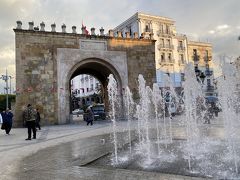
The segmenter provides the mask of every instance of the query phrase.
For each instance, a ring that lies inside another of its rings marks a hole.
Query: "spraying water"
[[[235,168],[236,173],[238,173],[238,166],[236,153],[236,141],[237,133],[239,130],[238,126],[239,124],[239,118],[237,112],[236,114],[237,109],[236,108],[239,102],[238,101],[238,92],[236,88],[237,88],[237,73],[236,69],[233,65],[228,63],[224,63],[222,67],[223,69],[223,75],[218,81],[220,102],[222,107],[223,113],[224,125],[226,137],[228,142],[228,146],[231,154],[234,160]]]
[[[131,122],[132,116],[134,105],[133,99],[132,98],[132,94],[129,88],[130,87],[126,87],[125,96],[124,100],[126,112],[126,117],[128,124],[127,123],[128,129],[128,134],[129,148],[131,154],[132,151],[131,135]]]
[[[160,155],[160,132],[159,128],[160,124],[159,123],[159,119],[158,115],[159,113],[158,108],[159,110],[159,104],[160,106],[162,101],[163,101],[162,99],[161,92],[157,84],[154,84],[153,87],[152,95],[152,99],[154,106],[155,116],[155,120],[157,132],[157,143],[158,151],[158,155]]]
[[[109,82],[107,88],[108,88],[108,92],[110,107],[110,117],[113,123],[113,137],[114,149],[115,159],[115,163],[118,163],[118,150],[117,141],[116,124],[116,105],[118,102],[118,93],[117,95],[118,90],[117,83],[112,74],[110,74],[109,78]]]
[[[192,158],[196,155],[195,153],[197,149],[197,146],[199,143],[200,136],[198,127],[197,122],[197,117],[196,113],[197,109],[197,99],[201,98],[203,97],[202,92],[201,86],[197,81],[195,73],[193,69],[193,65],[191,64],[187,64],[185,68],[185,75],[186,79],[183,86],[184,86],[185,104],[186,110],[185,114],[186,116],[185,120],[186,128],[187,139],[188,151],[188,163],[190,171],[191,169],[191,158]]]

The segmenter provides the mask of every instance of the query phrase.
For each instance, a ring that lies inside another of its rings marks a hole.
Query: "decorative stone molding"
[[[106,51],[107,49],[107,43],[106,41],[86,40],[80,40],[80,49],[85,50],[93,50],[102,51]]]
[[[40,24],[40,31],[45,31],[45,24],[46,23],[42,22]]]
[[[114,33],[113,30],[109,30],[109,37],[114,37]]]
[[[77,33],[76,30],[76,26],[72,26],[72,33],[76,34]]]
[[[100,32],[100,36],[104,36],[104,31],[103,27],[101,27]]]
[[[131,32],[125,32],[126,36],[126,38],[131,38],[130,33]]]
[[[149,34],[151,40],[155,39],[153,38],[154,34],[152,33]]]
[[[84,34],[85,36],[86,32],[86,27],[82,26],[81,31],[82,29],[82,34]]]
[[[138,39],[138,32],[134,32],[133,35],[134,35],[134,39]]]
[[[55,24],[51,24],[51,32],[56,32],[56,24],[54,23]]]
[[[17,29],[22,29],[22,22],[20,21],[15,22],[17,23]]]
[[[95,32],[95,28],[93,26],[91,29],[91,35],[96,35]]]
[[[66,33],[66,25],[64,24],[60,27],[62,27],[62,32],[65,33]]]
[[[121,31],[117,31],[117,36],[118,38],[122,38],[122,32]]]
[[[33,22],[29,22],[29,30],[34,30],[34,22],[32,21]]]

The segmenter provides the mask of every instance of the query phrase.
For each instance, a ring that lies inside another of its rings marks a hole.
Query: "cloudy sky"
[[[34,21],[35,25],[39,25],[40,22],[44,21],[46,25],[46,30],[50,30],[50,24],[57,23],[57,31],[60,31],[60,27],[64,22],[67,27],[67,31],[71,33],[71,26],[76,25],[79,32],[82,22],[89,28],[94,27],[98,29],[103,26],[106,31],[113,28],[137,12],[143,12],[155,15],[170,17],[176,21],[177,32],[187,35],[190,39],[211,42],[213,45],[214,60],[218,61],[219,57],[225,54],[229,57],[234,58],[240,55],[240,42],[237,37],[240,36],[240,0],[120,0],[44,0],[0,0],[0,75],[4,74],[7,68],[10,75],[15,76],[15,54],[14,33],[12,29],[16,27],[16,21],[20,19],[23,23],[23,28],[27,30],[29,21]],[[0,79],[0,93],[3,93],[3,86],[4,82]]]

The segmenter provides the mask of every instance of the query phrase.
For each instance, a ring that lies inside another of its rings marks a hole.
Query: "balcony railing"
[[[159,64],[163,65],[174,64],[175,60],[173,59],[160,59],[158,60]]]
[[[183,46],[178,46],[177,49],[179,51],[185,51],[186,48]]]
[[[193,57],[192,55],[192,59],[195,63],[196,62],[200,60],[200,56],[198,55],[194,55]]]
[[[174,48],[174,46],[173,45],[165,44],[159,44],[158,47],[159,51],[161,49],[169,49],[173,50]]]
[[[153,33],[153,29],[149,28],[145,28],[144,31],[145,32]]]
[[[162,36],[167,35],[173,35],[173,32],[172,31],[162,30],[158,30],[157,33],[158,36],[164,35]]]

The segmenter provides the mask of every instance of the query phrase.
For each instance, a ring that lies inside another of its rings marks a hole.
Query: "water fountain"
[[[153,89],[147,86],[143,76],[140,74],[138,79],[139,85],[139,98],[137,102],[133,103],[132,94],[127,86],[124,100],[126,116],[128,121],[127,127],[128,131],[127,151],[118,148],[116,131],[117,123],[116,111],[118,111],[116,107],[118,89],[117,84],[112,75],[109,78],[108,90],[111,109],[111,118],[113,122],[113,127],[114,161],[105,164],[119,168],[143,170],[158,172],[162,172],[192,176],[223,178],[240,178],[239,172],[240,152],[239,130],[240,125],[239,112],[237,108],[239,104],[237,90],[236,71],[232,65],[226,64],[223,67],[224,75],[219,80],[219,95],[222,111],[217,119],[214,120],[215,124],[204,124],[204,119],[205,115],[208,111],[203,93],[202,87],[196,79],[195,73],[193,69],[193,65],[187,64],[185,70],[184,95],[182,100],[176,93],[169,78],[165,78],[168,88],[160,90],[157,84],[153,84]],[[173,105],[178,106],[180,101],[184,102],[185,110],[183,114],[172,117],[169,108],[169,103],[176,103]],[[131,132],[136,130],[137,136],[133,138]],[[131,158],[119,158],[122,156],[131,156]],[[133,116],[133,110],[136,114],[134,120]],[[224,123],[220,123],[222,118]]]

